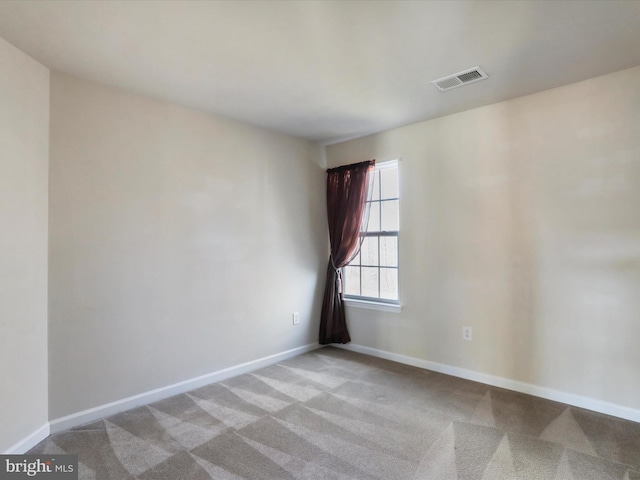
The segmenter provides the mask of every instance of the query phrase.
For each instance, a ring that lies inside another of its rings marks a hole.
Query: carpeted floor
[[[366,479],[467,480],[640,480],[640,424],[561,404],[335,348],[324,348],[268,367],[51,436],[28,453],[58,454],[78,453],[81,478],[102,480],[153,479],[163,480],[318,479],[362,480]]]

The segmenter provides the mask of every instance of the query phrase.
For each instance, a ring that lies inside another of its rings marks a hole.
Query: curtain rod
[[[331,168],[332,169],[327,169],[327,173],[340,171],[352,169],[363,166],[364,164],[371,165],[375,165],[375,158],[374,160],[370,160],[362,162]]]

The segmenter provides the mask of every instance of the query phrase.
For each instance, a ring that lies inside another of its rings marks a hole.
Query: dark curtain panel
[[[327,170],[327,207],[331,254],[328,266],[325,291],[323,301],[319,337],[319,344],[347,343],[351,340],[347,329],[342,295],[341,268],[348,264],[359,252],[361,241],[360,233],[366,215],[370,173],[374,170],[375,160],[374,160]]]

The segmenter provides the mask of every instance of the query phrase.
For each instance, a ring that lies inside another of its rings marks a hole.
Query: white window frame
[[[400,279],[400,226],[398,230],[390,231],[362,232],[363,237],[377,237],[394,236],[397,238],[398,258],[398,266],[389,268],[396,268],[398,273],[398,300],[352,295],[344,294],[344,300],[347,305],[362,308],[387,312],[397,313],[401,311],[400,294],[401,290]],[[398,171],[398,184],[400,175],[399,168],[399,159],[376,163],[375,171],[376,173],[386,168],[396,168]],[[372,202],[383,204],[381,203],[386,200],[398,200],[398,206],[400,203],[400,191],[395,199],[376,200],[372,200]],[[381,267],[378,260],[377,269],[388,267]],[[382,188],[380,184],[378,188]],[[344,269],[343,271],[343,279],[344,277]]]

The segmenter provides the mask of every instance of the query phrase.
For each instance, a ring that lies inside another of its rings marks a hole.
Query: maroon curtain
[[[331,254],[328,267],[321,317],[319,339],[319,344],[340,343],[347,343],[351,340],[346,325],[341,285],[341,268],[348,264],[357,254],[360,248],[361,240],[360,233],[366,211],[370,172],[375,168],[375,160],[335,168],[327,170],[327,207]]]

